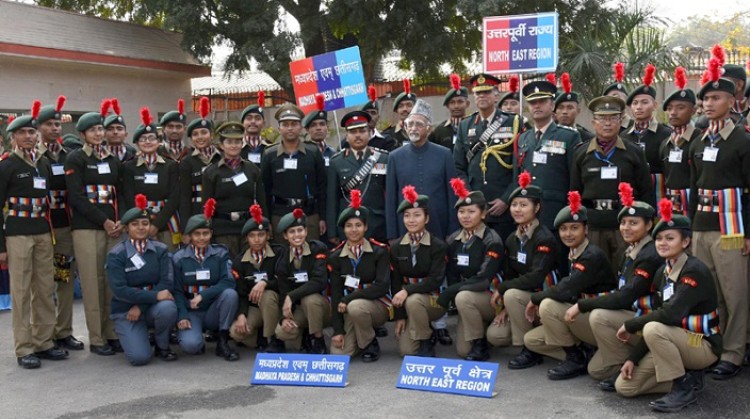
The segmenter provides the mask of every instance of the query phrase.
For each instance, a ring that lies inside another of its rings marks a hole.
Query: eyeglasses
[[[405,124],[406,128],[416,128],[421,130],[425,128],[429,125],[422,122],[416,121],[406,121]]]
[[[139,140],[139,141],[144,142],[158,142],[159,138],[155,135],[151,134],[152,135],[142,135]]]
[[[604,123],[609,122],[619,122],[622,116],[618,115],[598,115],[593,118],[593,119],[600,122]]]

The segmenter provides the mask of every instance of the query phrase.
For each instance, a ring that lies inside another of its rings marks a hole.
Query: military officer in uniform
[[[594,114],[593,125],[597,137],[586,145],[580,147],[575,151],[570,186],[571,190],[581,191],[583,205],[588,208],[589,230],[589,240],[602,249],[612,262],[619,249],[625,246],[621,236],[617,230],[618,226],[617,215],[620,207],[617,197],[617,185],[621,182],[630,183],[635,190],[636,199],[653,204],[652,184],[643,150],[631,141],[625,141],[619,137],[619,127],[626,104],[620,98],[612,96],[602,96],[589,102],[589,108]]]
[[[557,92],[554,111],[556,124],[572,128],[578,131],[582,142],[586,143],[595,137],[595,134],[579,124],[575,123],[580,111],[580,105],[579,94],[573,91],[569,73],[562,73],[561,81],[563,89]]]
[[[479,74],[471,78],[472,90],[474,94],[474,100],[479,110],[462,121],[460,125],[457,139],[453,151],[454,164],[459,175],[466,183],[470,190],[482,191],[488,203],[488,213],[486,222],[489,227],[495,229],[501,237],[506,237],[513,229],[513,223],[508,210],[509,196],[514,188],[514,144],[521,129],[521,121],[518,115],[504,112],[496,108],[500,79],[487,74]]]
[[[462,86],[460,78],[457,74],[450,74],[451,89],[444,95],[443,106],[448,108],[450,117],[445,121],[438,123],[433,131],[430,135],[429,140],[435,143],[446,147],[452,150],[457,139],[459,125],[461,121],[465,116],[466,110],[469,106],[468,89]]]
[[[401,146],[409,142],[409,138],[404,125],[406,119],[409,115],[417,100],[417,95],[411,91],[411,83],[409,79],[403,79],[404,91],[400,93],[396,97],[393,104],[393,110],[397,115],[399,119],[397,123],[388,127],[388,128],[383,131],[384,136],[392,137],[396,142],[397,146]]]
[[[306,214],[307,228],[311,239],[316,240],[327,233],[327,225],[325,219],[326,201],[325,197],[327,180],[324,160],[318,147],[303,142],[301,136],[301,121],[305,114],[295,105],[288,103],[278,109],[275,116],[280,125],[281,141],[266,149],[261,162],[261,169],[266,197],[272,216],[272,225],[277,225],[281,217],[296,208],[301,208]],[[283,243],[282,232],[277,229],[273,235],[277,243]]]
[[[0,264],[7,265],[9,270],[14,346],[18,365],[25,369],[32,369],[41,367],[41,359],[60,360],[68,357],[68,351],[57,347],[53,339],[56,326],[53,273],[53,241],[50,229],[47,200],[50,189],[47,181],[52,178],[50,162],[35,149],[38,121],[41,105],[40,101],[35,101],[31,115],[20,116],[8,124],[7,132],[15,146],[12,154],[0,161],[0,205],[8,207],[7,216],[0,218]]]
[[[343,232],[337,226],[337,215],[348,206],[348,198],[351,190],[356,189],[361,190],[363,205],[368,208],[367,237],[383,242],[386,238],[385,209],[385,184],[388,156],[389,152],[368,146],[369,129],[368,124],[371,118],[369,113],[361,111],[353,111],[346,114],[341,121],[341,125],[346,131],[347,141],[350,146],[333,156],[328,170],[326,215],[329,241],[337,246],[344,237]]]
[[[360,111],[367,112],[372,117],[368,124],[370,131],[370,137],[368,145],[371,147],[389,151],[396,149],[399,145],[396,140],[380,132],[377,128],[380,116],[379,109],[379,105],[377,101],[377,93],[375,87],[371,85],[368,88],[368,101],[359,108]],[[348,147],[348,143],[346,141],[342,141],[341,149]]]
[[[111,103],[113,114],[107,116],[104,121],[103,126],[105,130],[105,138],[107,146],[111,154],[118,158],[123,163],[132,159],[136,156],[137,150],[132,145],[125,142],[128,134],[126,124],[124,118],[121,113],[121,109],[117,98],[112,98]]]
[[[188,149],[183,142],[185,135],[187,122],[184,108],[185,104],[183,99],[179,99],[177,109],[168,112],[164,114],[159,122],[166,140],[166,143],[159,148],[159,153],[163,156],[179,163],[188,153]]]
[[[265,93],[259,90],[256,104],[249,105],[242,111],[240,120],[244,128],[242,158],[247,160],[259,167],[261,163],[261,158],[265,149],[271,145],[262,135],[262,131],[265,125],[265,117],[264,113],[265,99]]]
[[[315,145],[319,150],[323,157],[326,168],[330,166],[330,160],[337,151],[329,146],[326,141],[328,134],[328,126],[327,113],[325,110],[325,97],[321,94],[315,94],[316,109],[307,114],[302,121],[302,126],[306,131],[308,136],[306,143]]]

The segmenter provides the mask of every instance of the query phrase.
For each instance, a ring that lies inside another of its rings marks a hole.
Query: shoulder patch
[[[231,270],[232,275],[235,280],[239,280],[240,276],[240,274],[234,269]]]
[[[573,269],[576,269],[582,272],[584,272],[586,271],[586,267],[581,263],[574,263],[572,266]]]
[[[69,169],[64,171],[65,175],[71,175],[75,173],[75,170],[73,169]]]
[[[642,269],[638,268],[636,269],[635,270],[635,274],[641,276],[646,279],[648,279],[650,278],[650,274],[646,271]]]
[[[685,276],[681,278],[681,282],[693,288],[696,288],[698,285],[697,280],[696,282],[693,278]]]
[[[383,243],[379,242],[374,239],[371,238],[369,239],[370,243],[371,243],[375,245],[383,248],[387,248],[387,245]]]
[[[557,127],[560,128],[566,129],[572,131],[577,131],[576,129],[565,125],[559,125],[558,123]]]
[[[537,247],[537,251],[539,252],[546,253],[550,253],[550,249],[549,247],[544,245],[541,245]]]
[[[327,266],[327,270],[330,272],[334,271],[333,270],[332,266],[329,264],[325,265]]]
[[[320,260],[325,260],[327,259],[327,255],[324,253],[320,253],[315,255],[315,259]]]
[[[499,253],[498,253],[494,251],[489,251],[485,254],[488,256],[494,259],[499,259],[500,257]]]

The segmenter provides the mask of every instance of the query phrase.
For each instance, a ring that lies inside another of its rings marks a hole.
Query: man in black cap
[[[179,163],[183,157],[187,155],[188,149],[183,142],[186,133],[187,121],[184,109],[184,99],[178,99],[178,109],[170,111],[163,115],[159,124],[162,128],[164,137],[167,141],[164,145],[160,147],[159,153],[164,157],[171,159]]]
[[[614,77],[615,81],[604,89],[602,96],[614,96],[626,101],[629,95],[629,93],[625,87],[624,83],[625,73],[625,68],[624,63],[620,62],[614,63]],[[624,131],[630,127],[632,120],[627,113],[624,113],[621,121],[620,131]]]
[[[349,205],[349,197],[351,189],[359,189],[362,194],[362,204],[369,209],[366,237],[371,238],[384,243],[386,239],[385,204],[384,200],[388,152],[370,147],[368,145],[370,115],[366,112],[360,111],[353,111],[345,115],[341,121],[341,125],[346,131],[346,140],[350,147],[334,155],[328,168],[326,217],[329,241],[337,246],[344,237],[343,229],[337,229],[337,220],[341,211]]]
[[[119,159],[123,163],[132,159],[136,156],[137,151],[133,145],[126,143],[126,139],[128,135],[126,124],[124,118],[121,113],[119,102],[117,98],[112,98],[112,106],[113,114],[107,116],[104,121],[103,126],[105,130],[105,138],[107,147],[112,155]]]
[[[435,128],[429,137],[429,141],[446,147],[452,150],[456,141],[458,134],[458,128],[461,121],[465,116],[466,111],[470,103],[468,97],[468,88],[461,86],[460,77],[456,74],[450,74],[451,89],[444,96],[443,104],[449,111],[450,115],[448,119],[437,124]]]
[[[258,96],[257,103],[247,106],[243,111],[240,118],[245,130],[245,135],[243,139],[244,144],[241,154],[242,158],[247,160],[259,167],[261,162],[261,157],[265,149],[271,145],[266,139],[262,137],[262,131],[265,125],[264,110],[265,95],[263,91],[259,91]]]
[[[385,134],[380,132],[377,128],[380,116],[379,111],[379,106],[377,100],[377,94],[374,86],[368,86],[368,96],[369,100],[363,105],[358,110],[366,112],[372,117],[368,124],[370,131],[370,138],[368,146],[391,152],[399,146],[396,140]],[[342,140],[341,149],[349,147],[349,145],[346,140]]]
[[[326,168],[330,165],[330,160],[337,151],[329,146],[326,141],[329,132],[328,127],[327,113],[324,106],[325,102],[325,97],[321,94],[315,95],[316,104],[316,108],[307,114],[302,121],[302,126],[306,130],[308,137],[305,142],[315,145],[320,151],[324,159]]]
[[[453,157],[458,174],[467,184],[471,190],[481,190],[488,202],[487,225],[494,229],[503,237],[507,237],[514,229],[514,224],[508,212],[508,197],[515,187],[513,160],[514,141],[521,128],[520,116],[498,110],[496,104],[499,96],[498,87],[500,80],[490,74],[478,74],[470,79],[474,96],[474,101],[479,110],[462,121],[459,128],[457,140],[453,150]]]
[[[595,134],[579,124],[575,123],[580,111],[580,101],[578,92],[572,91],[572,84],[568,73],[563,73],[561,78],[562,82],[563,90],[558,92],[555,102],[554,114],[557,124],[573,128],[578,131],[583,143],[586,143],[595,137]]]
[[[277,225],[280,218],[296,208],[301,208],[305,212],[309,238],[317,240],[326,234],[325,209],[326,178],[325,163],[319,149],[315,146],[303,142],[301,137],[303,112],[295,105],[288,103],[277,109],[275,117],[279,124],[281,141],[265,149],[261,162],[261,170],[268,203],[272,214],[272,225]],[[282,231],[274,230],[274,237],[277,243],[283,243]]]
[[[405,120],[409,115],[417,100],[417,95],[411,92],[411,83],[409,79],[403,79],[404,90],[395,99],[393,105],[393,111],[397,114],[399,121],[394,125],[388,127],[383,133],[386,136],[390,136],[397,142],[398,146],[409,143],[409,138],[404,126],[403,125]]]
[[[743,66],[734,64],[725,64],[723,67],[723,72],[722,77],[731,80],[735,85],[735,93],[734,91],[735,102],[731,110],[731,116],[735,123],[740,123],[746,126],[747,122],[744,114],[747,104],[745,99],[746,97],[745,89],[747,85],[747,74],[745,69]]]

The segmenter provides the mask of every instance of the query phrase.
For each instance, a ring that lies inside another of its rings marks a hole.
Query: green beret
[[[445,94],[443,102],[443,106],[447,107],[450,100],[455,97],[461,97],[468,98],[468,89],[465,87],[461,86],[458,90],[452,88]]]
[[[124,213],[120,220],[122,224],[126,225],[131,222],[143,218],[150,219],[151,212],[147,209],[141,209],[137,207],[133,207]]]
[[[119,124],[125,126],[126,126],[125,121],[122,115],[115,114],[105,117],[103,125],[106,130],[110,126],[114,124]]]
[[[134,144],[137,144],[141,136],[147,133],[152,133],[156,134],[158,139],[158,133],[157,126],[152,123],[148,125],[141,124],[137,127],[133,135],[132,140]]]
[[[396,112],[400,103],[403,101],[408,100],[415,102],[416,102],[417,98],[417,95],[411,92],[404,91],[404,92],[399,93],[395,99],[393,105],[393,111]]]
[[[248,106],[242,111],[240,121],[244,121],[245,117],[250,114],[253,113],[259,114],[264,120],[264,114],[263,107],[265,103],[265,95],[264,91],[258,91],[257,102],[258,103]]]
[[[646,95],[650,96],[655,99],[656,97],[656,90],[653,86],[647,85],[640,85],[629,94],[626,101],[626,105],[629,107],[637,95]]]
[[[306,115],[302,121],[302,126],[307,129],[311,123],[316,120],[322,120],[327,122],[327,112],[324,110],[314,110]]]
[[[67,148],[73,149],[77,149],[83,147],[83,144],[81,140],[77,135],[73,134],[66,134],[62,137],[63,139],[63,146]]]
[[[167,124],[171,122],[176,122],[186,124],[186,116],[182,113],[176,110],[167,112],[165,115],[163,115],[159,123],[161,126],[165,126]]]
[[[703,85],[698,93],[697,97],[702,100],[705,94],[714,91],[722,91],[734,96],[736,87],[734,82],[728,79],[724,78],[720,78],[716,81],[710,81]]]
[[[277,228],[281,232],[286,232],[290,228],[296,226],[306,226],[306,216],[303,210],[298,208],[280,218]]]
[[[486,205],[487,201],[484,195],[481,191],[472,191],[464,198],[459,198],[453,207],[457,209],[464,206],[473,205],[478,205],[481,209],[481,207]]]
[[[405,210],[413,208],[423,208],[427,209],[429,204],[429,197],[426,195],[422,195],[418,195],[416,200],[412,201],[405,199],[401,202],[397,209],[397,213],[403,213]]]
[[[743,66],[735,64],[725,64],[723,67],[722,77],[727,77],[743,81],[745,81],[747,77],[746,69]]]
[[[542,200],[542,190],[539,186],[533,185],[528,185],[526,188],[518,187],[510,194],[509,201],[512,202],[514,198],[527,198],[534,199],[540,201]]]
[[[614,91],[618,91],[621,92],[627,96],[629,93],[621,82],[616,82],[606,87],[602,93],[602,96],[607,96],[610,92]]]
[[[378,105],[377,101],[369,101],[364,104],[357,110],[362,111],[366,111],[372,109],[378,111]]]
[[[665,100],[662,107],[665,112],[669,103],[673,101],[678,101],[687,102],[693,105],[697,104],[696,103],[696,93],[690,88],[686,89],[677,90],[669,95]]]
[[[241,233],[244,236],[253,231],[270,231],[270,222],[267,218],[263,217],[262,218],[260,223],[252,217],[250,217],[243,226]]]
[[[658,233],[667,230],[675,229],[684,230],[691,230],[691,222],[689,218],[682,215],[677,214],[672,216],[672,219],[668,221],[661,220],[657,223],[652,232],[652,237],[656,237]]]
[[[554,103],[556,109],[559,104],[565,102],[569,102],[580,103],[579,94],[576,92],[564,93],[566,92],[559,92],[556,97]]]
[[[367,224],[368,221],[369,211],[366,207],[362,206],[356,209],[350,206],[342,211],[337,221],[337,225],[342,228],[349,219],[354,218],[359,218],[363,223]]]
[[[497,106],[499,108],[501,107],[504,101],[509,100],[513,100],[520,101],[520,96],[519,92],[507,91],[509,92],[507,92],[501,96]]]
[[[41,107],[37,120],[38,124],[41,124],[47,121],[52,119],[59,120],[61,119],[61,112],[57,111],[55,106],[51,105]]]
[[[103,120],[102,115],[98,112],[89,112],[82,115],[78,120],[76,124],[76,130],[79,132],[84,132],[90,128],[99,125],[103,125]]]
[[[624,217],[628,216],[635,217],[639,217],[643,218],[648,221],[651,221],[655,215],[655,211],[653,207],[646,203],[641,201],[634,201],[632,207],[623,206],[619,212],[617,218],[619,223]]]
[[[566,206],[558,212],[554,220],[553,226],[556,230],[559,226],[565,223],[574,222],[587,223],[587,211],[586,207],[581,206],[576,213],[573,213],[570,206]]]
[[[207,118],[206,119],[202,118],[198,118],[193,120],[188,124],[187,129],[187,137],[191,137],[193,130],[200,128],[207,128],[212,133],[214,124],[212,120]],[[243,129],[243,136],[244,134],[244,127]]]
[[[16,118],[7,126],[6,131],[9,134],[19,129],[24,128],[32,128],[36,129],[38,125],[36,120],[30,115],[23,115]]]
[[[186,226],[184,230],[184,234],[188,235],[197,229],[202,228],[211,228],[211,220],[207,219],[204,214],[197,214],[190,217],[187,222]]]

